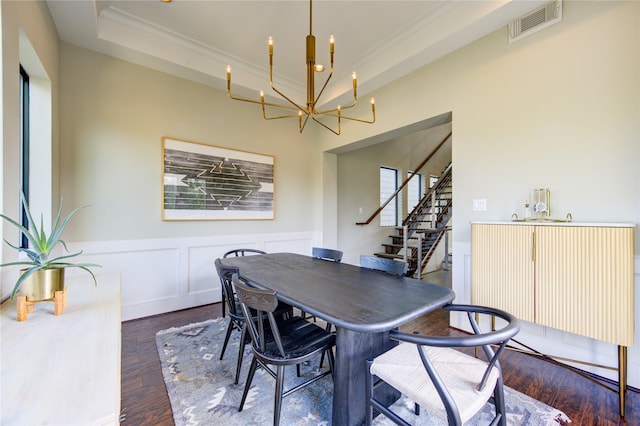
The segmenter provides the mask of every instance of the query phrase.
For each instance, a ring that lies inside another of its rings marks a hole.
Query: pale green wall
[[[323,238],[341,245],[337,224],[341,211],[334,201],[338,198],[335,154],[319,154],[346,145],[388,139],[388,133],[449,111],[453,114],[454,199],[454,241],[468,243],[470,220],[508,219],[533,187],[551,187],[553,212],[559,216],[571,211],[576,221],[639,221],[640,58],[640,2],[584,2],[564,1],[564,21],[509,46],[504,28],[376,92],[377,124],[345,123],[342,136],[313,131],[299,136],[290,123],[262,122],[253,106],[229,101],[223,93],[192,82],[63,44],[60,55],[60,163],[54,165],[53,187],[59,175],[59,190],[67,205],[92,204],[69,229],[69,241],[89,241],[305,230],[331,232]],[[163,223],[160,219],[161,139],[162,135],[276,155],[276,221]],[[16,182],[15,147],[17,115],[17,27],[23,25],[53,78],[54,103],[57,103],[58,41],[44,2],[2,2],[3,36],[3,211],[18,205],[13,189]],[[487,198],[488,212],[470,212],[473,198]],[[58,144],[57,110],[54,104],[53,144]]]
[[[72,241],[118,240],[234,234],[307,231],[320,229],[321,154],[308,131],[300,135],[295,121],[264,121],[257,106],[230,100],[224,93],[196,83],[76,47],[63,45],[61,51],[61,159],[61,189],[70,205],[91,204],[92,208],[79,215],[67,238]],[[275,156],[275,193],[276,219],[264,221],[214,221],[162,222],[161,217],[161,173],[162,159],[161,140],[165,136]]]
[[[55,27],[45,2],[21,1],[1,1],[0,5],[2,13],[2,117],[1,166],[0,211],[14,218],[19,217],[19,158],[20,153],[19,136],[19,95],[20,31],[26,36],[37,58],[30,58],[38,62],[37,78],[50,80],[50,95],[48,109],[51,115],[51,127],[44,133],[36,132],[40,138],[47,138],[52,146],[52,157],[47,165],[47,176],[40,174],[40,187],[37,192],[44,198],[34,201],[47,218],[49,211],[57,209],[59,200],[58,177],[58,103],[59,41]],[[17,276],[17,270],[2,268],[2,286],[0,296],[5,295],[12,286]],[[20,235],[15,228],[1,223],[2,237],[16,244]],[[2,262],[17,259],[17,253],[2,243]]]
[[[327,135],[320,135],[324,149],[331,149],[370,138],[448,111],[453,113],[454,209],[454,241],[469,244],[471,220],[509,220],[512,213],[520,211],[522,203],[534,187],[551,188],[553,216],[560,217],[571,211],[575,221],[605,222],[612,221],[639,223],[640,117],[640,2],[584,2],[564,1],[563,21],[513,44],[508,44],[506,27],[376,92],[378,122],[373,126],[353,125],[343,130],[344,136],[338,140]],[[486,198],[488,206],[487,212],[471,212],[472,200],[476,198]]]

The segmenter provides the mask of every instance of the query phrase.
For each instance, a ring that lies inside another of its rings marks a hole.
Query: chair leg
[[[373,393],[373,378],[370,372],[372,361],[368,360],[366,362],[366,394],[365,392],[366,400],[366,426],[371,426],[373,418],[373,406],[371,400]]]
[[[251,363],[250,368],[245,385],[245,386],[239,407],[238,406],[238,411],[241,412],[243,408],[249,390],[257,367],[257,362],[255,356],[254,356]]]
[[[333,352],[334,351],[330,348],[327,352],[328,352],[328,356],[329,368],[331,373],[332,381],[334,380],[334,374],[335,360]]]
[[[494,390],[494,403],[497,416],[498,415],[502,415],[497,425],[503,426],[507,426],[506,417],[506,413],[504,393],[503,386],[502,377],[499,377],[496,383]]]
[[[276,384],[274,406],[274,417],[273,426],[279,426],[283,394],[284,390],[284,381],[285,365],[278,365],[277,367]]]
[[[240,340],[238,356],[237,361],[236,374],[234,384],[238,384],[241,370],[245,345],[246,331],[246,324],[243,323]]]
[[[325,353],[323,351],[319,364],[318,369],[319,371],[322,367],[324,362]],[[331,323],[327,323],[326,330],[327,332],[331,332],[332,326],[332,324]]]
[[[232,319],[230,319],[222,349],[221,354],[219,359],[222,360],[228,343],[231,333],[234,327]]]
[[[221,289],[221,293],[222,311],[222,317],[223,319],[226,315],[226,307],[224,286],[222,286]]]

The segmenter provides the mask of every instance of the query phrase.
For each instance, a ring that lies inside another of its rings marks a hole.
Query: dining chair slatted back
[[[233,257],[237,257],[249,255],[260,255],[265,254],[267,253],[261,250],[249,248],[240,248],[238,249],[234,249],[226,252],[223,256],[223,258]]]
[[[320,259],[332,261],[337,262],[341,262],[343,256],[343,252],[339,250],[332,249],[319,247],[312,247],[312,257]]]
[[[234,257],[239,257],[247,255],[262,255],[267,253],[259,249],[246,248],[241,248],[230,250],[223,254],[223,258]],[[222,303],[222,318],[226,317],[226,304]],[[222,301],[225,298],[224,293],[222,295]],[[224,291],[223,287],[221,290]]]
[[[360,255],[360,266],[364,268],[369,269],[386,272],[393,275],[400,276],[406,275],[408,267],[407,262],[375,256]]]
[[[385,382],[415,402],[417,415],[420,408],[424,408],[431,414],[452,425],[460,426],[472,417],[493,397],[496,415],[491,424],[506,426],[506,417],[502,375],[498,359],[511,338],[517,334],[521,325],[514,316],[501,310],[480,306],[451,304],[442,308],[448,311],[465,312],[474,334],[454,336],[431,336],[405,333],[394,330],[390,331],[389,338],[400,343],[386,352],[367,362],[367,426],[372,424],[374,408],[400,425],[410,425],[374,397],[374,389]],[[476,357],[454,348],[482,348],[485,358]],[[491,331],[483,332],[480,324]]]
[[[256,369],[261,367],[276,380],[274,404],[274,425],[279,425],[282,402],[283,398],[300,389],[307,386],[328,375],[333,373],[334,358],[332,349],[335,345],[335,335],[312,323],[298,316],[294,316],[279,320],[273,315],[278,305],[278,298],[275,291],[252,288],[241,281],[235,273],[232,280],[241,305],[251,340],[253,357],[238,411],[243,409]],[[329,369],[312,375],[292,388],[285,390],[284,383],[285,365],[298,365],[326,351],[329,361]],[[276,366],[275,372],[268,366]]]

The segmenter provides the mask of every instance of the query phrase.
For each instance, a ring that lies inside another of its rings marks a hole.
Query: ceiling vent
[[[509,43],[512,43],[556,23],[562,20],[562,0],[555,0],[521,17],[509,24]]]

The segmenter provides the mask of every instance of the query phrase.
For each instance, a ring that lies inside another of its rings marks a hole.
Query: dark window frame
[[[29,167],[30,145],[30,136],[29,129],[30,123],[29,80],[29,76],[25,69],[20,64],[20,89],[19,87],[20,110],[20,186],[26,200],[29,200],[29,178],[30,172]],[[26,210],[21,202],[21,224],[28,229],[28,219]],[[21,233],[20,248],[28,248],[28,240],[25,234]]]

